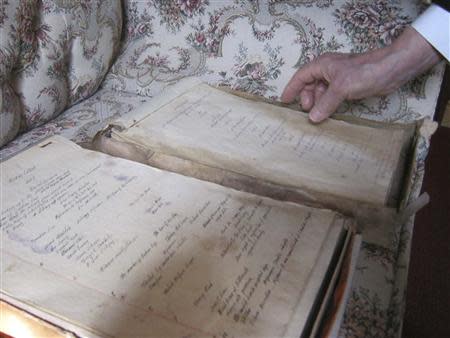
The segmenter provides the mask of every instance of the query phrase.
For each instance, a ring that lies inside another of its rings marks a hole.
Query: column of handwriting
[[[328,161],[335,166],[340,163],[345,163],[346,167],[351,166],[350,172],[355,173],[359,171],[364,160],[361,155],[366,149],[367,145],[353,143],[340,139],[334,134],[329,135],[321,129],[303,128],[305,129],[295,128],[287,123],[281,115],[275,117],[250,108],[224,107],[213,104],[216,99],[214,95],[205,95],[200,97],[182,98],[177,104],[170,118],[163,123],[165,128],[173,126],[178,128],[192,137],[189,133],[201,129],[209,133],[210,137],[221,138],[225,141],[240,144],[251,144],[269,152],[282,150],[289,157],[298,159],[299,163],[311,162],[316,164],[318,155],[324,161]]]

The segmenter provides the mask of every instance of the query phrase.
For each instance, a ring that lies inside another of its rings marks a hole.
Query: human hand
[[[317,123],[322,121],[334,113],[340,104],[345,100],[355,100],[377,95],[385,95],[394,91],[406,82],[430,68],[441,60],[441,55],[416,31],[409,26],[392,45],[379,49],[360,54],[325,53],[296,72],[285,88],[281,98],[284,103],[292,103],[298,95],[303,110],[310,111],[309,116],[311,121]]]

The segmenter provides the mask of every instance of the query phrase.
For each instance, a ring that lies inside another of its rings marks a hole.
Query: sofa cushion
[[[20,107],[20,103],[18,98],[8,83],[3,83],[0,87],[0,146],[8,142],[13,139],[17,134],[19,130],[21,118],[20,120],[21,115],[19,107]]]
[[[120,41],[122,10],[120,0],[64,1],[42,0],[11,0],[1,2],[0,9],[0,82],[2,86],[2,117],[13,115],[14,127],[20,118],[21,122],[20,132],[26,131],[41,125],[57,116],[68,107],[92,95],[98,88],[112,61]],[[17,128],[8,128],[1,126],[1,146],[17,132]],[[15,102],[13,110],[10,102]]]
[[[46,138],[55,135],[60,135],[77,143],[86,143],[91,141],[98,131],[106,126],[112,120],[120,117],[136,108],[148,100],[148,98],[134,94],[105,89],[101,89],[87,99],[74,105],[52,120],[25,133],[20,135],[0,149],[0,161],[10,157],[29,146],[41,141]]]

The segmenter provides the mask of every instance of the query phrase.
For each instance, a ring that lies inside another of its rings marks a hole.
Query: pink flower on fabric
[[[187,16],[192,17],[196,11],[201,6],[202,2],[201,0],[178,0],[178,3],[182,12]]]

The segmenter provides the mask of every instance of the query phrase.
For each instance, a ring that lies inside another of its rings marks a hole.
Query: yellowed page
[[[54,338],[74,338],[74,336],[70,335],[63,331],[38,318],[35,317],[3,301],[0,301],[0,332],[6,334],[11,337],[31,337]]]
[[[131,336],[148,337],[220,336],[225,337],[260,336],[284,336],[288,327],[292,330],[294,317],[300,333],[320,285],[344,228],[344,220],[331,211],[314,209],[264,198],[152,168],[148,166],[83,149],[59,137],[53,137],[1,164],[2,293],[38,313],[45,313],[70,327],[93,336],[127,337]]]
[[[166,100],[160,99],[140,108],[128,121],[119,122],[128,128],[119,133],[114,133],[114,137],[143,145],[155,151],[266,180],[281,185],[300,188],[350,199],[382,205],[386,203],[406,133],[400,129],[383,129],[351,124],[343,121],[329,120],[319,125],[309,123],[306,115],[289,109],[241,98],[197,82],[193,82],[166,94]]]

